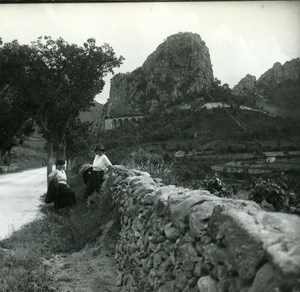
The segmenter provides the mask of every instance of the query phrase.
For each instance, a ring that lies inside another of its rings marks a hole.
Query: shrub
[[[261,179],[255,183],[254,188],[252,192],[249,197],[249,199],[254,201],[262,205],[262,207],[265,205],[271,204],[275,211],[290,211],[290,203],[293,199],[293,194],[289,192],[282,187],[278,184],[274,182]]]
[[[230,197],[230,195],[225,185],[222,180],[218,177],[214,177],[208,180],[204,180],[204,184],[205,188],[213,194],[219,197]]]

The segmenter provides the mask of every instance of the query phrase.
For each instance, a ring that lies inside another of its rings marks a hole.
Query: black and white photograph
[[[236,1],[100,2],[56,3],[0,3],[0,292],[300,292],[300,1]]]

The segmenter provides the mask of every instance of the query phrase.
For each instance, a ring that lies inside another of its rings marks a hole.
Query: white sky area
[[[98,46],[107,43],[113,47],[117,56],[122,55],[125,59],[121,67],[116,69],[114,73],[121,73],[130,72],[141,66],[146,59],[168,36],[181,32],[189,32],[198,33],[208,46],[215,76],[223,83],[227,83],[232,87],[236,84],[247,74],[254,75],[258,78],[276,62],[284,63],[294,58],[300,57],[300,1],[242,1],[240,2],[180,2],[96,3],[0,4],[0,36],[3,42],[9,42],[16,39],[22,44],[28,44],[41,36],[48,35],[55,39],[61,37],[66,41],[81,45],[89,38],[95,38]],[[106,84],[102,93],[97,96],[96,100],[101,103],[105,103],[109,96],[110,80],[112,76],[105,78]]]

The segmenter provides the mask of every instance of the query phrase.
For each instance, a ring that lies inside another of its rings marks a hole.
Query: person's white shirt
[[[96,155],[93,162],[93,170],[96,171],[104,171],[109,166],[113,164],[109,161],[109,160],[105,154],[101,154],[103,155]]]
[[[66,174],[64,170],[55,169],[47,176],[50,178],[51,178],[55,177],[58,181],[58,183],[67,184],[67,178]]]

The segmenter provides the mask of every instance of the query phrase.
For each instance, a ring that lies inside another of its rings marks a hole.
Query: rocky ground
[[[53,291],[62,292],[114,292],[121,291],[121,287],[118,284],[118,280],[119,274],[114,259],[115,240],[110,235],[113,223],[111,220],[105,227],[102,235],[93,243],[88,245],[80,251],[69,254],[65,254],[57,255],[50,259],[45,261],[45,265],[48,266],[52,275],[54,280]]]

